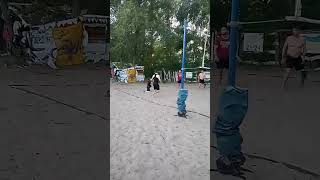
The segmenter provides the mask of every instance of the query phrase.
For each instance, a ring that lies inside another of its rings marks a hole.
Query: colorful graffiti
[[[129,83],[133,83],[136,82],[136,70],[134,69],[128,69],[128,74],[127,72],[128,76],[128,81]]]
[[[82,45],[83,35],[83,27],[82,23],[78,23],[78,24],[62,27],[55,28],[53,31],[53,35],[56,46],[58,51],[57,54],[56,64],[61,66],[68,65],[72,65],[83,64],[85,61],[84,52],[83,54],[84,49]]]

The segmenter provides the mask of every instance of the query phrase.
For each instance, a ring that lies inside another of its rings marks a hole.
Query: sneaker
[[[182,112],[178,112],[178,116],[181,117],[186,117],[186,113]]]

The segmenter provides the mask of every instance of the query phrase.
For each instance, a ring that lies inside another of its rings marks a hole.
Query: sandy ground
[[[298,83],[293,74],[289,82],[289,87],[287,91],[280,90],[281,79],[279,69],[267,69],[243,68],[238,71],[238,85],[249,89],[249,110],[241,129],[244,139],[243,149],[245,153],[251,155],[248,159],[246,166],[254,172],[246,174],[247,179],[254,180],[272,180],[276,179],[287,180],[300,179],[302,180],[319,179],[320,170],[319,166],[320,158],[320,145],[317,137],[320,137],[319,125],[320,81],[320,72],[311,72],[309,78],[306,82],[305,88],[299,88]],[[211,95],[214,100],[217,101],[221,90],[221,88],[215,86]],[[214,172],[210,175],[216,179],[227,180],[236,178],[226,177]],[[211,147],[211,157],[214,161],[218,154],[215,149]],[[211,144],[215,145],[215,136],[212,134]],[[218,107],[212,107],[214,113]],[[211,168],[215,168],[214,162]]]
[[[0,180],[20,180],[31,179],[40,180],[75,179],[79,180],[104,179],[107,175],[107,127],[105,71],[91,67],[60,70],[55,72],[44,68],[35,67],[24,69],[0,69],[0,116]],[[209,179],[210,159],[214,162],[217,155],[215,148],[209,148],[210,144],[215,145],[214,133],[210,140],[210,108],[214,115],[216,102],[210,107],[209,97],[217,102],[221,88],[213,86],[211,97],[208,89],[199,89],[195,86],[188,86],[189,96],[187,101],[188,119],[178,118],[176,107],[177,85],[163,83],[160,94],[156,96],[144,92],[145,84],[126,85],[114,84],[111,88],[111,178],[117,180],[136,180],[153,179],[174,180],[178,179],[203,180]],[[239,86],[249,88],[249,111],[241,129],[244,139],[243,149],[248,159],[246,167],[254,172],[244,174],[250,180],[311,180],[319,179],[320,146],[318,142],[319,132],[320,72],[311,73],[304,89],[299,88],[294,78],[290,79],[289,90],[283,91],[279,88],[281,80],[278,69],[263,69],[239,69]],[[220,180],[240,179],[211,172],[211,177]],[[212,116],[211,126],[215,123]]]
[[[197,86],[188,86],[189,92],[187,103],[187,109],[193,111],[188,113],[187,119],[177,117],[176,101],[178,90],[177,84],[162,84],[160,93],[155,96],[150,93],[145,93],[146,84],[130,84],[128,85],[112,84],[111,90],[111,180],[209,180],[210,150],[210,122],[208,117],[210,112],[209,89],[198,89]]]
[[[0,173],[0,180],[69,180],[73,179],[82,180],[95,179],[97,180],[106,179],[108,162],[106,152],[108,152],[107,146],[106,99],[106,88],[105,70],[86,67],[61,70],[55,72],[46,68],[40,67],[33,67],[29,68],[21,69],[16,68],[10,69],[0,69]]]

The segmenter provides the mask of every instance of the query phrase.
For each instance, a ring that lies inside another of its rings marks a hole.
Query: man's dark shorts
[[[229,69],[229,60],[220,59],[218,62],[216,62],[217,69]]]
[[[302,63],[302,59],[301,57],[295,58],[288,56],[287,55],[286,66],[286,67],[291,69],[294,68],[298,71],[304,69],[304,64]]]
[[[160,85],[158,84],[153,84],[154,90],[160,90]]]
[[[201,84],[205,84],[205,80],[204,79],[200,79],[199,81]]]

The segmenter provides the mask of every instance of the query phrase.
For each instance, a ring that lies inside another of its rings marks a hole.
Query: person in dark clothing
[[[150,92],[151,84],[152,81],[149,79],[147,82],[147,92]]]
[[[156,94],[157,93],[158,93],[160,89],[160,84],[159,86],[160,80],[160,75],[159,77],[158,73],[155,73],[152,78],[153,82],[153,86]]]
[[[177,75],[177,78],[179,86],[180,87],[182,80],[182,73],[180,69]]]

